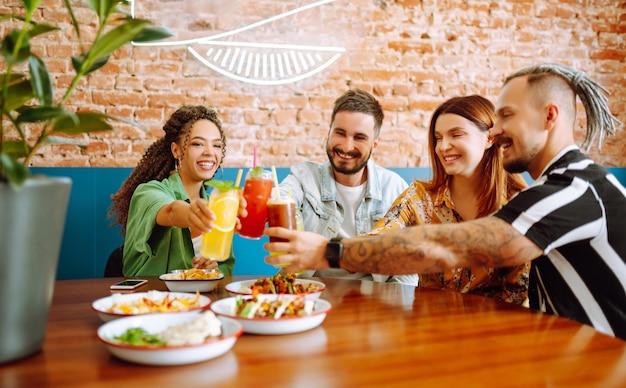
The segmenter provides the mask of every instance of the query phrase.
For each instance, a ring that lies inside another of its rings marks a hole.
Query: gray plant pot
[[[45,335],[50,305],[52,298],[72,181],[68,178],[31,177],[19,191],[14,191],[6,182],[0,182],[0,272],[0,334],[0,364],[19,359],[34,354],[42,348]]]

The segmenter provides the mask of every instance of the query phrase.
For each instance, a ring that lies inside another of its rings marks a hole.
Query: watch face
[[[333,238],[328,242],[326,247],[325,256],[328,261],[331,268],[340,268],[339,262],[342,256],[343,246],[341,242],[341,238]]]

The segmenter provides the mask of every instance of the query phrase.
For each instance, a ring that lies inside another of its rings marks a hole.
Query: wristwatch
[[[340,268],[340,261],[342,257],[343,249],[343,244],[341,243],[342,237],[334,237],[336,238],[331,238],[326,247],[325,252],[325,256],[328,261],[330,268]]]

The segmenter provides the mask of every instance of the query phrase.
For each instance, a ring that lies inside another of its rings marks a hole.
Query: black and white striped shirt
[[[494,215],[508,222],[543,250],[545,254],[532,262],[529,293],[530,307],[569,318],[591,326],[604,333],[626,339],[626,190],[614,176],[573,147],[564,151],[557,161],[550,165],[535,183],[520,193]]]

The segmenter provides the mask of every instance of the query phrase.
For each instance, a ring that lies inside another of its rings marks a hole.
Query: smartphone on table
[[[132,290],[137,288],[147,283],[147,280],[143,279],[127,279],[120,282],[111,285],[110,288],[112,290]]]

